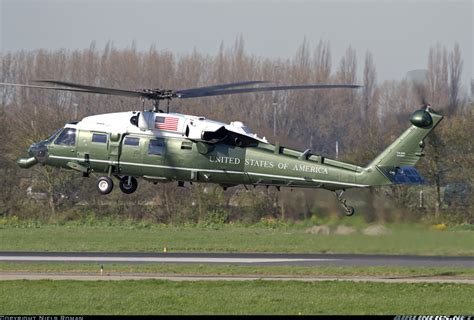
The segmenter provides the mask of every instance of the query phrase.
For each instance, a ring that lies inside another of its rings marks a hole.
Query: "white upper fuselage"
[[[129,133],[152,135],[162,137],[185,137],[194,140],[200,140],[202,132],[214,132],[223,127],[228,130],[251,138],[263,142],[267,142],[265,138],[261,139],[256,134],[252,134],[242,123],[238,121],[227,124],[211,120],[201,117],[176,113],[162,113],[150,111],[130,111],[126,112],[111,113],[89,116],[84,118],[75,125],[67,125],[81,130],[98,131],[122,134],[131,134]],[[136,123],[132,124],[131,118],[136,116]]]

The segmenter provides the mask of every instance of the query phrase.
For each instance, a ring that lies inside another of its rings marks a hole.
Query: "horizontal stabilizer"
[[[378,167],[390,181],[394,184],[423,184],[424,180],[415,168],[410,166],[405,166],[401,167],[390,167],[392,168],[384,167]]]

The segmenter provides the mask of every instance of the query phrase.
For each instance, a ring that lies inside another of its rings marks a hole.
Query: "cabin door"
[[[77,157],[83,161],[87,166],[91,168],[95,171],[104,172],[108,172],[110,164],[109,151],[110,137],[108,133],[101,132],[81,131],[79,137],[79,147],[77,151]]]
[[[143,168],[142,164],[143,160],[143,152],[146,143],[144,139],[137,136],[127,135],[122,141],[119,162],[119,172],[124,175],[139,176],[143,175]]]

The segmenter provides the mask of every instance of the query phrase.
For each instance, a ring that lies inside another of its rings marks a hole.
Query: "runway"
[[[374,255],[352,254],[278,254],[256,253],[150,253],[94,252],[0,252],[0,262],[45,263],[63,262],[72,263],[86,263],[90,262],[99,263],[165,263],[225,264],[271,266],[394,266],[417,267],[453,267],[474,268],[474,256],[425,256],[403,255]]]

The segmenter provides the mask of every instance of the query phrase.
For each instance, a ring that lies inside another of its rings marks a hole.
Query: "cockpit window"
[[[234,121],[230,123],[230,125],[241,129],[242,130],[247,134],[252,134],[252,131],[240,121]]]
[[[61,128],[57,130],[47,139],[46,138],[46,143],[48,144],[52,142],[53,140],[54,142],[54,140],[63,129],[64,128]]]
[[[251,134],[252,132],[248,127],[244,126],[241,127],[244,132],[248,134]]]
[[[72,128],[66,128],[65,130],[61,132],[61,133],[58,137],[54,143],[54,144],[59,145],[66,145],[70,146],[75,145],[76,135],[76,129]]]

